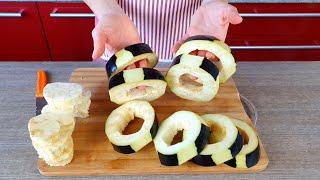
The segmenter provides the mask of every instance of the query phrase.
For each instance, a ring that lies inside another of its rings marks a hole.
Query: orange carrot
[[[46,72],[44,70],[40,69],[39,71],[38,69],[37,75],[38,79],[37,80],[37,86],[36,97],[43,97],[43,90],[47,83],[47,81]]]

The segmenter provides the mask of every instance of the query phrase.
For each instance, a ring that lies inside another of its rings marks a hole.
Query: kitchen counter
[[[313,3],[320,2],[320,0],[229,0],[229,2],[234,3],[301,3]],[[15,2],[84,2],[81,0],[12,0],[13,2],[17,1]],[[0,2],[3,1],[9,1],[7,0],[0,0]]]
[[[253,174],[194,175],[154,175],[151,179],[192,179],[196,178],[205,179],[281,179],[319,179],[320,175],[320,96],[320,62],[263,62],[245,63],[241,62],[238,66],[238,70],[234,78],[240,93],[252,101],[258,111],[258,117],[257,128],[270,160],[269,165],[265,171]],[[35,99],[34,95],[36,84],[36,72],[38,68],[43,68],[51,72],[52,81],[67,81],[73,69],[80,67],[99,66],[89,62],[68,62],[64,63],[42,62],[29,63],[13,62],[0,63],[0,134],[0,179],[19,178],[46,178],[39,174],[36,163],[37,159],[36,151],[32,147],[27,128],[27,124],[30,117],[34,116],[35,110]],[[150,179],[150,176],[139,177],[135,176],[114,176],[109,179]],[[97,179],[105,179],[105,177],[97,177]]]

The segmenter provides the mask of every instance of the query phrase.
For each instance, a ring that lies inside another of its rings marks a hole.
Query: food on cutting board
[[[218,92],[219,84],[225,82],[235,73],[236,63],[227,45],[211,36],[194,36],[189,38],[181,45],[165,78],[159,71],[152,69],[158,62],[158,58],[148,45],[141,43],[129,46],[115,53],[106,65],[106,69],[109,80],[109,91],[110,101],[122,105],[111,112],[105,124],[105,132],[115,151],[125,154],[129,154],[137,152],[153,141],[161,164],[165,166],[176,166],[181,165],[190,160],[196,164],[203,166],[216,166],[224,163],[230,166],[238,168],[250,168],[259,162],[260,152],[258,138],[251,126],[240,120],[233,119],[220,114],[208,114],[201,116],[189,111],[179,111],[174,113],[158,125],[155,110],[148,101],[152,101],[164,95],[167,83],[173,93],[180,97],[185,99],[204,102],[212,100]],[[38,154],[49,166],[63,166],[71,162],[73,155],[73,141],[71,136],[75,126],[75,117],[88,117],[91,100],[91,92],[87,90],[78,84],[57,82],[46,85],[43,94],[48,104],[42,110],[42,114],[31,119],[28,126],[32,143]],[[143,122],[139,130],[130,134],[124,133],[126,128],[136,118],[141,118]],[[205,57],[198,56],[195,52],[199,50],[207,51],[218,57],[219,63],[213,62]],[[132,69],[128,67],[141,61],[147,60],[147,67],[136,66]],[[175,142],[175,138],[179,133],[182,137],[180,142]]]
[[[75,117],[85,118],[89,116],[89,107],[91,103],[91,92],[87,90],[79,84],[73,83],[54,82],[56,83],[50,83],[45,86],[43,94],[48,104],[48,105],[43,108],[42,111],[43,112],[59,111],[68,110],[72,111]]]
[[[57,112],[44,113],[30,119],[28,125],[29,133],[32,143],[38,154],[40,159],[41,157],[47,164],[51,166],[63,166],[70,163],[73,157],[73,140],[71,136],[75,126],[75,122],[73,114],[70,110],[69,111]]]
[[[124,104],[119,107],[111,112],[107,119],[105,126],[105,132],[107,136],[115,151],[122,153],[127,154],[133,153],[138,151],[144,147],[152,141],[156,134],[158,129],[158,124],[153,107],[146,101],[141,101],[137,100],[135,101],[131,101]],[[141,127],[137,132],[130,134],[124,135],[123,132],[127,126],[135,117],[143,119],[143,123]]]
[[[158,61],[158,57],[157,56],[152,50],[149,45],[148,45],[144,43],[137,43],[139,44],[134,44],[127,47],[119,51],[112,56],[109,60],[106,65],[106,70],[108,77],[110,77],[124,70],[126,67],[143,59],[146,59],[148,63],[147,67],[151,68],[155,67]]]
[[[212,100],[218,91],[219,87],[219,71],[215,64],[206,58],[204,57],[186,54],[176,56],[173,61],[172,65],[167,73],[165,78],[167,82],[169,87],[173,93],[182,98],[195,101],[208,101]]]
[[[159,157],[161,164],[167,166],[175,166],[180,165],[188,161],[194,157],[200,152],[201,152],[207,143],[208,137],[210,133],[210,129],[206,125],[202,123],[202,120],[200,116],[192,112],[186,111],[178,111],[166,119],[161,123],[156,136],[154,140],[155,147]],[[172,145],[171,143],[174,137],[181,130],[183,135],[182,141]]]
[[[180,47],[175,54],[175,57],[180,55],[183,54],[189,54],[195,51],[200,50],[211,52],[213,54],[219,59],[219,63],[218,66],[220,73],[219,77],[220,81],[220,83],[223,83],[227,81],[236,71],[236,64],[235,60],[230,51],[230,48],[223,42],[211,36],[192,36],[184,41],[184,42]]]
[[[190,111],[177,111],[166,119],[162,121],[158,130],[158,125],[154,110],[148,102],[144,101],[131,101],[114,110],[109,116],[106,122],[105,132],[115,151],[126,154],[137,152],[153,140],[161,164],[165,166],[178,166],[190,160],[196,164],[203,166],[216,166],[224,163],[230,166],[240,168],[248,168],[254,166],[259,160],[260,155],[258,139],[254,130],[246,123],[240,120],[233,119],[221,114],[208,114],[200,116]],[[135,117],[143,118],[144,122],[141,128],[135,133],[124,135],[123,132],[126,127]],[[181,135],[181,141],[175,142],[177,134]]]
[[[242,137],[234,124],[231,119],[226,116],[218,114],[207,114],[201,116],[202,120],[211,128],[211,132],[208,143],[205,147],[197,156],[193,158],[193,162],[199,165],[204,166],[213,166],[221,164],[233,158],[238,154],[242,147],[243,141]]]
[[[109,79],[109,95],[111,101],[117,104],[122,104],[129,101],[134,100],[141,100],[152,101],[162,96],[165,92],[167,83],[166,83],[162,74],[158,71],[154,69],[148,68],[134,68],[136,69],[125,70],[120,72]]]
[[[239,168],[249,168],[257,164],[260,158],[260,150],[259,141],[255,131],[251,126],[244,122],[240,120],[236,119],[232,119],[233,123],[235,124],[238,129],[244,140],[244,144],[241,150],[236,156],[236,157],[224,163],[232,167]]]

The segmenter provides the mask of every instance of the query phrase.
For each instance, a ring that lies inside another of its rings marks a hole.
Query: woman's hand
[[[121,12],[122,13],[114,13],[106,14],[98,18],[98,23],[92,32],[92,35],[94,43],[94,50],[92,56],[93,59],[97,59],[106,51],[110,55],[111,55],[125,47],[133,44],[140,43],[141,40],[136,28],[133,23],[127,15]]]
[[[203,3],[197,10],[191,18],[191,22],[186,34],[174,45],[173,50],[175,53],[181,45],[184,40],[191,36],[198,35],[210,35],[215,37],[220,40],[225,41],[225,40],[230,22],[232,24],[238,24],[242,22],[242,19],[237,10],[234,6],[228,4],[227,1],[221,0],[208,0],[203,2]],[[214,55],[207,52],[198,51],[196,55],[203,55],[207,53],[210,57],[210,58],[214,58]]]

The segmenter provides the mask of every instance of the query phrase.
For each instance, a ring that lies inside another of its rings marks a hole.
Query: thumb
[[[242,18],[239,14],[237,8],[231,5],[229,5],[228,8],[227,13],[228,21],[232,24],[239,24],[241,23],[243,19]]]
[[[93,59],[96,59],[100,57],[104,53],[105,49],[105,44],[107,40],[107,34],[98,26],[96,26],[92,32],[92,36],[93,40],[94,48],[92,56]]]

